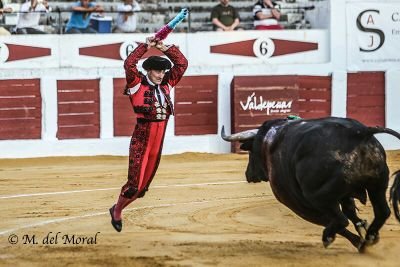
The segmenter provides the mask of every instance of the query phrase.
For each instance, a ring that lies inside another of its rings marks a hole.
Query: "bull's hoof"
[[[334,242],[335,238],[336,237],[327,237],[323,239],[323,244],[324,248],[326,248],[331,244]]]
[[[363,242],[362,240],[358,246],[358,252],[361,253],[365,253],[367,244],[365,241],[364,239]]]
[[[358,247],[358,249],[359,253],[363,253],[365,252],[367,247],[370,246],[374,245],[379,242],[380,239],[379,234],[371,234],[366,236],[365,240],[362,239]]]
[[[367,245],[374,245],[378,243],[380,239],[380,238],[379,234],[369,234],[371,235],[367,235],[365,240],[366,240]]]

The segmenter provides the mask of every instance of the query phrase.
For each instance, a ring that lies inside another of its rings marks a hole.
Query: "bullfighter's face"
[[[157,85],[161,84],[162,81],[165,75],[166,71],[164,70],[149,70],[147,73],[150,80],[152,82]]]

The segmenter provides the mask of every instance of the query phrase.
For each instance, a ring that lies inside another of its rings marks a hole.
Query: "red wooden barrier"
[[[361,72],[359,73],[349,73],[347,77],[347,116],[358,120],[370,126],[385,126],[385,72]]]
[[[317,118],[331,116],[331,76],[297,76],[297,82],[299,90],[298,109],[299,116],[303,118]]]
[[[126,83],[125,78],[114,78],[113,81],[114,94],[113,99],[113,107],[114,129],[114,136],[131,136],[133,132],[136,122],[136,117],[129,100],[129,96],[123,95],[123,93]]]
[[[218,116],[217,111],[218,76],[184,76],[175,89],[175,135],[190,135],[213,134],[217,134],[217,120]],[[131,136],[136,123],[135,116],[127,96],[121,95],[125,86],[125,79],[121,78],[115,78],[114,83],[114,136]]]
[[[58,119],[58,127],[57,138],[60,139],[96,138],[100,138],[100,127],[99,82],[98,78],[91,80],[58,80],[57,83]]]
[[[242,131],[259,127],[264,121],[279,118],[284,118],[290,115],[297,115],[303,118],[313,118],[330,116],[331,112],[331,77],[307,76],[283,75],[281,76],[235,76],[232,82],[231,91],[232,102],[231,115],[232,120],[231,125],[232,132],[235,133]],[[237,143],[233,148],[233,151],[239,151]]]
[[[218,76],[214,75],[210,75],[206,76],[184,76],[175,89],[175,135],[191,135],[214,134],[218,133]]]
[[[0,140],[25,139],[41,139],[41,108],[40,79],[14,79],[12,80],[0,80]]]

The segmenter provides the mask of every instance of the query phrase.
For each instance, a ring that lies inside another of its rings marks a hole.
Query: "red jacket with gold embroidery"
[[[127,58],[124,63],[127,85],[126,84],[125,94],[129,95],[132,106],[138,118],[142,118],[150,120],[165,120],[171,113],[174,114],[173,105],[170,96],[170,91],[181,79],[188,66],[188,62],[184,55],[179,50],[176,46],[171,46],[164,53],[172,62],[174,66],[166,73],[162,82],[159,87],[164,95],[166,100],[164,107],[160,106],[157,101],[155,95],[155,91],[149,84],[145,75],[137,70],[137,63],[148,50],[147,44],[141,43]]]

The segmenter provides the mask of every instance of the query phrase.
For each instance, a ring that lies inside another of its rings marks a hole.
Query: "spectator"
[[[239,29],[238,26],[240,22],[239,14],[235,8],[233,6],[229,5],[229,0],[220,0],[220,4],[219,4],[212,9],[211,14],[211,18],[214,30],[219,31],[231,31]]]
[[[90,16],[92,12],[103,12],[103,6],[98,5],[94,2],[90,2],[90,0],[81,0],[73,4],[72,9],[72,13],[70,18],[67,24],[65,33],[69,33],[73,34],[78,33],[97,33],[97,31],[90,27]]]
[[[43,34],[47,33],[39,29],[39,23],[40,17],[42,12],[47,12],[51,11],[47,1],[45,0],[39,2],[38,0],[30,0],[21,5],[20,12],[17,23],[16,28],[16,34]]]
[[[276,3],[270,0],[258,0],[253,7],[254,23],[255,30],[281,29],[283,29],[284,28],[280,25],[279,25],[278,21],[280,18],[280,12],[277,7]]]
[[[11,13],[13,11],[11,7],[4,6],[2,0],[0,0],[0,20],[4,19],[3,18],[3,14],[6,13]],[[6,29],[4,27],[0,27],[0,36],[5,35],[10,35],[10,32]]]
[[[136,32],[137,23],[136,22],[136,16],[134,12],[142,10],[139,4],[134,0],[122,0],[125,2],[118,5],[117,10],[119,13],[116,20],[116,26],[114,30],[115,33],[131,33]]]

